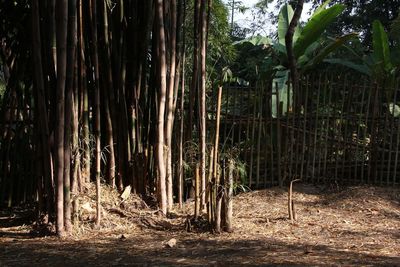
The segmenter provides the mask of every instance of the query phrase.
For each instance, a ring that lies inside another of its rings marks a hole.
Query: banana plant
[[[335,51],[351,39],[358,37],[356,33],[347,34],[334,39],[330,38],[322,38],[322,35],[330,24],[332,24],[336,19],[344,10],[345,6],[341,4],[336,4],[326,9],[331,0],[328,0],[315,11],[303,28],[298,27],[296,28],[293,40],[293,48],[297,63],[297,68],[303,73],[310,70],[320,63],[330,54]],[[294,13],[293,8],[287,4],[282,7],[279,17],[278,26],[278,44],[274,44],[275,49],[279,54],[281,65],[286,67],[288,65],[286,53],[285,40],[285,36]]]
[[[323,61],[329,55],[345,44],[350,40],[359,36],[355,33],[346,34],[337,38],[323,38],[322,36],[329,25],[333,23],[336,19],[344,10],[345,6],[341,4],[337,4],[327,7],[332,0],[328,0],[316,9],[304,27],[300,26],[296,27],[293,39],[293,48],[296,60],[297,67],[300,73],[304,73],[312,69]],[[273,88],[280,91],[280,101],[284,101],[284,113],[288,104],[286,100],[292,98],[287,96],[290,92],[287,87],[287,83],[289,71],[285,43],[285,36],[294,13],[293,8],[288,4],[284,4],[280,11],[278,21],[278,36],[277,40],[273,40],[263,37],[257,37],[242,41],[240,43],[247,42],[257,46],[262,46],[271,50],[270,57],[275,58],[277,63],[273,68]]]
[[[345,46],[350,52],[356,56],[361,63],[358,63],[340,58],[325,59],[324,62],[343,65],[356,71],[371,77],[375,81],[381,84],[385,81],[393,81],[399,70],[399,66],[390,48],[388,36],[381,22],[377,20],[373,21],[372,36],[373,40],[372,44],[373,52],[366,55],[360,55],[355,51],[349,47]]]
[[[324,59],[324,62],[338,64],[342,65],[368,76],[382,88],[394,88],[396,79],[398,77],[400,69],[400,65],[395,51],[391,51],[388,35],[385,30],[381,22],[375,19],[372,26],[372,53],[364,55],[360,55],[355,51],[349,47],[345,47],[358,58],[359,63],[339,58]],[[386,100],[393,116],[399,116],[399,113],[394,111],[400,109],[395,103],[390,103],[393,98],[393,91],[385,90],[386,94]]]

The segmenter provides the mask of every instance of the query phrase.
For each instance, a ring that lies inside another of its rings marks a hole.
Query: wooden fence
[[[293,179],[301,179],[308,182],[319,183],[357,184],[364,183],[387,185],[395,185],[400,183],[399,147],[400,143],[400,108],[396,104],[400,105],[399,81],[383,88],[365,78],[348,74],[323,74],[315,76],[307,76],[302,79],[299,92],[302,98],[302,106],[300,111],[295,113],[292,108],[292,93],[288,90],[274,90],[271,82],[258,83],[255,87],[237,87],[229,86],[224,88],[221,115],[221,138],[222,150],[232,147],[239,148],[241,161],[245,162],[247,167],[247,185],[254,188],[283,184]],[[209,118],[215,117],[210,113]]]

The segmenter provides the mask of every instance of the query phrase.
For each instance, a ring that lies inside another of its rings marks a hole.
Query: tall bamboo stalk
[[[47,110],[45,100],[45,91],[43,67],[41,48],[41,36],[39,20],[39,1],[35,0],[32,4],[32,22],[33,32],[32,36],[33,40],[33,55],[36,66],[34,69],[35,74],[34,76],[35,84],[34,89],[37,108],[37,117],[39,122],[40,136],[40,143],[43,163],[41,165],[43,176],[46,198],[46,209],[49,213],[52,200],[51,187],[52,178],[51,171],[51,156],[49,144],[49,132]]]
[[[71,145],[72,121],[74,89],[74,74],[76,55],[77,33],[77,25],[76,21],[77,17],[76,15],[77,11],[76,0],[71,0],[69,3],[68,34],[67,40],[68,44],[66,74],[66,91],[65,114],[65,125],[64,148],[64,223],[66,232],[71,232],[72,228],[71,221],[71,190],[70,186],[71,178]]]
[[[176,33],[177,25],[177,11],[176,0],[170,0],[170,13],[171,18],[170,35],[170,45],[169,47],[170,51],[169,66],[169,83],[167,87],[167,104],[166,108],[167,118],[166,126],[164,135],[166,140],[165,141],[167,152],[165,153],[166,157],[166,180],[167,206],[168,210],[172,208],[173,202],[173,188],[172,165],[172,136],[174,113],[174,96],[176,64],[176,50],[177,46],[176,42],[177,32]]]
[[[56,5],[57,18],[56,21],[57,55],[57,111],[56,115],[57,119],[56,124],[55,138],[56,152],[56,170],[57,192],[57,221],[56,225],[57,229],[57,233],[60,237],[64,235],[64,192],[63,188],[64,178],[64,146],[65,112],[65,89],[67,56],[67,39],[68,17],[68,1],[64,0],[57,0]]]
[[[180,99],[180,121],[179,148],[179,161],[178,166],[179,170],[178,193],[178,197],[179,207],[182,208],[183,206],[183,189],[184,180],[183,157],[183,151],[184,129],[184,105],[185,99],[184,101],[185,91],[185,73],[186,75],[185,68],[186,59],[185,46],[185,39],[183,42],[182,70],[181,92]],[[183,36],[185,36],[185,30],[182,31],[184,31]]]
[[[168,206],[167,200],[166,189],[166,171],[164,153],[164,122],[166,99],[166,55],[165,34],[164,23],[163,0],[157,0],[156,4],[157,30],[159,45],[159,52],[160,58],[159,67],[160,87],[158,103],[158,114],[157,133],[156,156],[157,160],[158,182],[158,189],[159,191],[158,196],[160,208],[163,213],[166,214]]]

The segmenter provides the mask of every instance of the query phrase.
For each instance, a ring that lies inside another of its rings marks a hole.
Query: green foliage
[[[358,64],[348,60],[339,58],[329,58],[331,59],[326,59],[323,61],[332,64],[340,64],[356,71],[369,76],[370,74],[371,76],[370,69],[364,64]]]
[[[317,14],[311,17],[311,18],[307,23],[301,33],[298,39],[294,43],[294,47],[293,47],[296,58],[298,58],[304,54],[308,47],[318,40],[329,25],[335,20],[338,15],[342,13],[345,8],[345,5],[335,5],[327,9],[321,11]]]
[[[346,48],[357,57],[356,62],[340,58],[334,58],[325,60],[325,62],[338,64],[342,65],[369,76],[374,80],[382,84],[385,82],[393,83],[399,68],[399,63],[395,61],[391,51],[389,38],[381,22],[376,20],[373,23],[372,37],[373,51],[369,54],[358,53],[349,47]],[[395,46],[393,50],[397,50]]]
[[[310,17],[312,18],[317,15],[321,12],[326,9],[326,7],[330,4],[331,0],[327,0],[318,7],[316,8],[312,16]]]
[[[328,31],[337,35],[350,32],[359,32],[363,45],[369,48],[372,48],[372,23],[374,19],[380,20],[385,30],[389,30],[393,20],[398,17],[400,6],[400,0],[375,0],[371,1],[351,0],[332,0],[330,5],[339,3],[347,6],[346,10],[343,13],[334,23],[330,25]],[[324,2],[324,0],[310,0],[313,4],[314,8],[316,8]]]
[[[285,37],[291,21],[293,17],[294,13],[293,9],[289,4],[285,4],[282,8],[279,14],[278,25],[278,40],[280,44],[285,45]],[[300,34],[300,32],[299,27],[296,27],[293,38],[293,42],[296,42]]]
[[[6,91],[6,86],[4,82],[4,80],[3,82],[0,78],[0,104],[1,104],[4,97],[5,89]]]
[[[345,6],[337,4],[325,9],[329,2],[329,0],[322,5],[305,25],[303,29],[297,27],[295,31],[294,42],[293,48],[297,59],[297,67],[302,71],[307,71],[323,61],[326,57],[337,50],[350,40],[355,38],[358,34],[352,33],[333,39],[326,39],[321,36],[327,28],[343,11]],[[279,63],[275,66],[280,65],[287,68],[288,64],[287,59],[285,43],[285,37],[288,27],[293,16],[293,9],[290,5],[286,4],[281,8],[278,21],[278,41],[272,41],[268,38],[259,36],[254,37],[240,42],[240,44],[247,43],[257,46],[271,47],[270,56],[275,58]],[[268,66],[274,68],[274,65]]]
[[[351,33],[332,40],[328,45],[321,49],[319,53],[311,58],[307,58],[307,62],[308,63],[304,64],[304,69],[307,70],[319,64],[320,63],[332,53],[336,51],[345,44],[349,41],[359,36],[355,33]]]
[[[240,41],[235,42],[234,44],[240,44],[249,43],[253,45],[254,46],[268,46],[272,44],[273,43],[271,39],[270,38],[258,35],[258,36],[253,37],[249,39],[245,39]]]
[[[236,181],[234,184],[234,189],[235,193],[242,191],[243,192],[249,191],[249,188],[245,185],[248,184],[247,164],[240,158],[240,152],[242,151],[240,143],[239,146],[229,147],[222,145],[220,155],[220,161],[226,163],[225,169],[225,173],[228,173],[228,162],[232,162],[234,171],[233,175],[235,176],[234,181]]]
[[[230,25],[228,21],[229,12],[227,6],[220,0],[214,0],[210,16],[210,21],[208,35],[207,58],[208,87],[212,87],[210,85],[212,81],[220,80],[220,77],[223,69],[231,64],[236,57],[236,52],[230,36]],[[193,17],[192,15],[193,3],[190,2],[187,13],[188,14],[186,24],[187,32],[189,39],[193,38]],[[188,60],[188,64],[187,68],[190,72],[192,65],[192,61],[191,61],[193,45],[189,40],[188,43],[187,50]]]
[[[259,76],[264,77],[266,76],[273,79],[273,91],[279,90],[279,101],[284,102],[283,111],[285,113],[288,106],[292,105],[292,98],[293,94],[287,84],[289,75],[285,37],[291,20],[294,13],[293,9],[288,3],[282,6],[278,19],[278,25],[277,40],[272,40],[266,37],[258,36],[237,42],[238,49],[244,54],[241,64],[244,71],[238,73],[239,76],[243,73],[256,73],[258,77],[254,78],[255,81]],[[314,68],[322,62],[326,58],[338,50],[344,45],[358,36],[357,34],[351,33],[335,38],[328,38],[323,35],[326,30],[337,18],[345,9],[344,5],[338,4],[328,7],[330,0],[328,0],[320,6],[306,23],[303,28],[296,26],[293,42],[293,48],[297,60],[296,64],[300,72],[304,73]],[[274,110],[276,110],[277,99],[273,99],[272,104]],[[277,115],[273,112],[272,117]],[[250,78],[248,74],[245,78]],[[254,70],[254,66],[258,67]]]
[[[392,39],[397,41],[397,45],[399,45],[400,41],[400,12],[397,17],[395,18],[391,24],[391,26],[390,35]]]
[[[373,54],[372,54],[374,62],[375,62],[377,67],[376,68],[380,73],[383,72],[388,71],[392,68],[388,37],[380,21],[375,20],[373,23]]]

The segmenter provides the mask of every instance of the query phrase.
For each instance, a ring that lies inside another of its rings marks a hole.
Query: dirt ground
[[[195,266],[234,266],[238,265],[261,266],[400,266],[400,188],[352,187],[336,191],[326,190],[308,185],[296,185],[294,197],[299,220],[292,224],[287,218],[287,194],[284,190],[276,188],[239,194],[234,200],[234,233],[213,234],[203,228],[187,232],[185,228],[185,220],[192,211],[192,203],[185,206],[183,211],[177,211],[167,218],[162,217],[136,199],[122,202],[117,196],[110,196],[102,202],[104,218],[101,229],[92,229],[92,216],[94,204],[93,195],[81,200],[80,217],[84,222],[75,227],[75,234],[62,240],[54,236],[42,236],[40,229],[27,223],[24,211],[11,213],[4,211],[0,213],[0,266],[174,266],[178,265]],[[176,238],[176,244],[169,247],[166,242]]]

